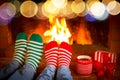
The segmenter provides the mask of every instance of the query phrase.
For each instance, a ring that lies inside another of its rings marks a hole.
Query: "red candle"
[[[76,64],[76,72],[81,75],[86,76],[90,75],[92,72],[92,65],[93,67],[92,62],[92,58],[90,56],[86,55],[79,55],[78,57],[77,55]]]

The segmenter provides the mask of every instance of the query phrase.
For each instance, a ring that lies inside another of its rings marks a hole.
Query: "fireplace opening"
[[[36,33],[41,35],[43,39],[44,43],[46,43],[50,41],[51,40],[57,40],[59,44],[60,41],[65,41],[71,44],[88,45],[96,44],[99,45],[108,46],[109,27],[109,25],[108,20],[103,21],[99,21],[93,22],[92,23],[87,21],[85,18],[77,17],[73,19],[59,18],[54,18],[42,20],[39,20],[35,18],[29,18],[29,19],[22,16],[21,17],[15,18],[9,24],[9,29],[12,35],[12,41],[16,41],[15,40],[16,35],[20,32],[25,32],[29,37],[32,33]],[[59,40],[60,39],[62,40]]]

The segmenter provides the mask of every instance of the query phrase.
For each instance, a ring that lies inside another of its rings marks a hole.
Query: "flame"
[[[62,41],[68,42],[67,43],[71,44],[70,41],[71,34],[66,24],[66,22],[65,18],[59,18],[61,19],[55,18],[50,18],[49,21],[51,25],[49,30],[45,31],[44,36],[47,37],[46,43],[47,42],[54,40],[58,42],[59,45]]]
[[[89,30],[85,27],[85,24],[81,24],[81,25],[78,30],[76,37],[77,37],[77,43],[83,45],[87,45],[85,44],[89,45],[92,44],[92,41]]]

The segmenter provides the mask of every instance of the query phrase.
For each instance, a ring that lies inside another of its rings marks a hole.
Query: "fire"
[[[61,19],[55,18],[50,18],[49,20],[51,25],[49,30],[45,31],[44,36],[47,37],[48,40],[45,42],[48,42],[54,40],[58,42],[59,45],[62,41],[68,42],[67,43],[71,44],[70,38],[71,36],[71,34],[67,26],[65,18],[59,18]]]
[[[84,22],[82,23],[81,23],[76,36],[77,38],[77,43],[83,45],[88,45],[92,44],[92,41],[89,30],[87,29]]]

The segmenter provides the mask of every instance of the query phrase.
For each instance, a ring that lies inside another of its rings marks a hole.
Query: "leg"
[[[54,80],[54,76],[56,69],[51,65],[50,65],[46,66],[46,67],[42,72],[37,78],[36,80]]]
[[[5,67],[0,70],[0,80],[5,80],[9,78],[20,66],[20,65],[17,61],[13,61],[10,63]]]
[[[69,67],[71,59],[72,53],[72,47],[68,44],[66,42],[62,42],[60,45],[58,57],[58,67],[57,76],[57,80],[73,80],[71,74]]]
[[[7,78],[13,74],[21,65],[23,65],[25,57],[26,47],[27,47],[26,43],[27,37],[25,33],[19,33],[16,38],[15,47],[15,51],[13,61],[7,65],[7,66],[0,70],[0,80],[3,79]]]
[[[71,74],[70,69],[66,66],[60,66],[57,71],[57,80],[73,80]]]
[[[56,70],[57,63],[58,51],[58,46],[57,42],[53,41],[49,42],[45,47],[45,57],[47,64],[47,66],[46,67],[38,77],[37,80],[53,80],[54,79],[54,75]]]
[[[30,37],[30,41],[28,42],[27,51],[28,49],[28,54],[26,60],[26,64],[21,68],[14,73],[8,80],[32,80],[36,71],[36,69],[37,69],[40,62],[43,50],[43,46],[42,39],[38,34],[34,34]]]

